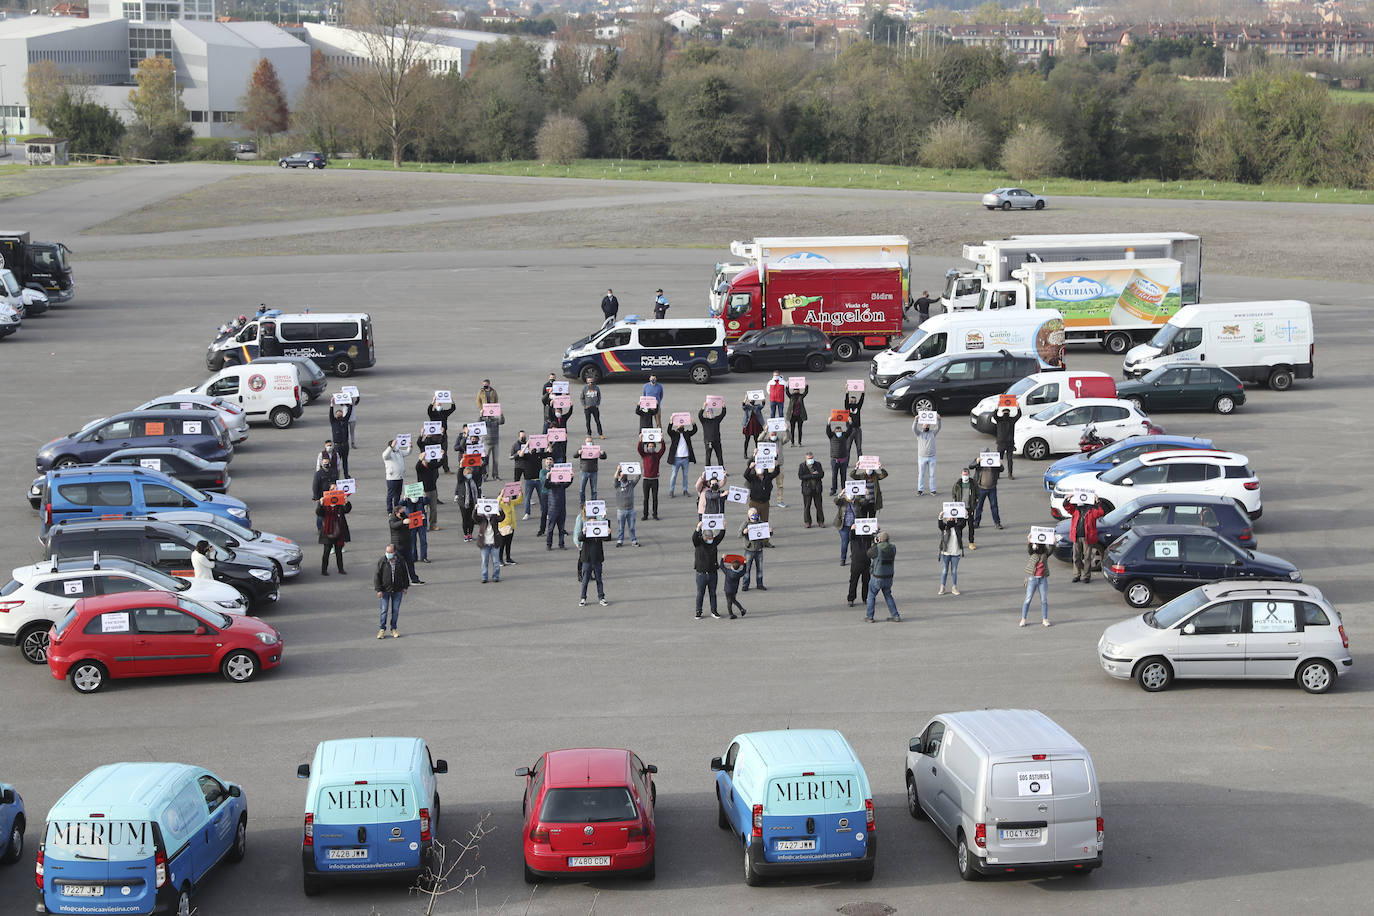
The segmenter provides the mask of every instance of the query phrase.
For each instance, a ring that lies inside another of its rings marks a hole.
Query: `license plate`
[[[62,896],[79,897],[99,897],[103,896],[104,887],[100,885],[63,885],[61,890]]]
[[[780,840],[776,842],[775,849],[780,852],[789,851],[814,851],[816,844],[814,839],[805,839],[803,840]]]
[[[1004,829],[1000,831],[1000,838],[1006,840],[1016,840],[1029,839],[1036,840],[1040,839],[1041,831],[1039,828],[1020,828],[1018,829]]]
[[[568,862],[569,867],[608,867],[611,863],[611,856],[584,856],[582,857],[569,857]]]
[[[327,850],[327,859],[364,859],[368,857],[368,850],[364,848],[336,848]]]

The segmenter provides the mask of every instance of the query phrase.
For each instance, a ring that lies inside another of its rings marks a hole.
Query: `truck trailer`
[[[898,235],[878,236],[780,237],[765,237],[730,242],[730,251],[739,261],[716,264],[709,296],[711,316],[719,316],[724,295],[734,277],[744,270],[765,263],[780,265],[797,263],[816,267],[894,263],[901,266],[905,283],[910,271],[909,241],[907,237]]]

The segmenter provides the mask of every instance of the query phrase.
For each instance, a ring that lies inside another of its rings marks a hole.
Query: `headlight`
[[[247,518],[247,511],[244,509],[236,507],[230,507],[228,510],[229,514],[239,518]]]
[[[1103,646],[1103,653],[1110,656],[1120,656],[1122,653],[1122,647],[1116,644],[1107,641]]]
[[[243,601],[240,597],[240,599],[225,601],[218,601],[216,602],[219,606],[229,610],[237,609],[243,607]]]
[[[288,562],[294,563],[301,561],[303,557],[303,552],[299,549],[295,549],[287,552]]]
[[[260,633],[255,634],[258,640],[265,645],[274,645],[279,642],[279,638],[274,634],[258,632]]]
[[[1300,582],[1302,577],[1300,572],[1296,570],[1289,572],[1288,576],[1289,580],[1295,582]]]
[[[272,570],[256,569],[256,568],[249,571],[250,575],[260,580],[265,581],[271,580],[274,574]]]

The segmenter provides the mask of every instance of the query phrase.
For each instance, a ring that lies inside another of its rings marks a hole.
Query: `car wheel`
[[[306,897],[313,897],[320,894],[322,888],[319,880],[308,875],[303,875],[303,891]]]
[[[762,879],[755,867],[754,860],[754,846],[750,845],[745,847],[743,859],[744,863],[745,879],[746,885],[751,887],[758,886],[762,883]]]
[[[965,835],[961,830],[958,836],[956,851],[956,864],[961,878],[966,881],[978,880],[979,874],[973,865],[973,855],[968,847]]]
[[[1044,460],[1048,458],[1050,452],[1048,444],[1044,439],[1037,437],[1028,441],[1024,447],[1023,451],[1024,457],[1033,460]]]
[[[704,364],[698,363],[691,368],[689,375],[692,382],[699,385],[706,384],[710,381],[711,375],[709,367]]]
[[[176,911],[176,916],[191,916],[192,911],[191,906],[191,895],[189,885],[185,885],[181,890],[178,896]]]
[[[923,411],[935,411],[936,407],[933,399],[928,396],[919,396],[912,401],[911,410],[913,417]]]
[[[733,370],[736,372],[744,373],[752,370],[752,360],[747,356],[740,356],[735,359]]]
[[[12,823],[10,834],[5,848],[0,858],[0,864],[12,864],[20,860],[23,854],[25,821],[22,815],[17,815]]]
[[[603,374],[601,368],[593,364],[588,364],[583,367],[579,374],[580,378],[585,382],[590,380],[594,383],[599,383]]]
[[[346,357],[340,357],[333,365],[334,372],[341,378],[345,378],[351,375],[354,371],[352,361]]]
[[[1147,658],[1138,665],[1135,673],[1135,677],[1140,687],[1148,692],[1158,692],[1167,688],[1173,680],[1173,672],[1171,666],[1163,657],[1156,656]]]
[[[537,884],[540,878],[532,871],[527,862],[524,865],[524,879],[527,884]]]
[[[58,469],[64,469],[74,467],[79,464],[78,460],[73,456],[65,455],[58,458],[54,463],[54,467]]]
[[[1328,691],[1334,682],[1336,675],[1334,667],[1327,661],[1313,659],[1305,662],[1299,666],[1297,676],[1298,683],[1306,692],[1314,694],[1322,694]]]
[[[1214,404],[1214,409],[1216,413],[1225,415],[1233,412],[1235,408],[1235,400],[1230,396],[1224,395],[1217,398]]]
[[[1012,207],[1011,201],[1003,201],[1001,204],[1001,209],[1004,211],[1009,211]]]
[[[1138,397],[1132,397],[1128,399],[1141,413],[1145,413],[1145,406],[1142,399]]]
[[[294,418],[290,409],[283,406],[277,406],[270,412],[269,417],[270,421],[275,428],[280,429],[287,429],[293,424]]]
[[[255,677],[259,669],[259,661],[253,653],[244,650],[240,650],[232,653],[225,658],[221,665],[221,672],[226,679],[235,683],[246,683]]]
[[[48,650],[50,623],[40,622],[22,629],[17,638],[17,643],[25,659],[33,664],[40,665],[46,663]]]
[[[857,341],[851,338],[842,338],[834,342],[833,347],[836,359],[840,361],[851,361],[857,359],[861,350],[860,346]]]
[[[805,365],[806,370],[813,373],[822,372],[825,368],[825,360],[823,356],[819,354],[813,354],[807,357]]]
[[[1129,582],[1123,591],[1124,598],[1129,605],[1135,608],[1144,608],[1153,603],[1155,595],[1152,585],[1146,581],[1137,579]]]
[[[906,776],[907,794],[907,804],[909,813],[913,819],[923,819],[924,813],[920,806],[917,787],[914,781],[914,777],[909,771]]]
[[[85,660],[74,664],[69,673],[69,679],[74,689],[80,694],[93,694],[102,689],[106,684],[108,677],[105,667],[98,662],[90,660]]]
[[[316,168],[316,164],[313,160],[306,163],[307,168],[312,170]]]
[[[288,163],[283,160],[279,160],[279,166],[284,169],[288,167]]]
[[[246,854],[246,834],[247,824],[246,815],[240,817],[236,830],[234,843],[226,855],[228,862],[239,862],[243,860]]]
[[[994,211],[996,209],[995,206],[986,206],[984,207],[990,211]]]
[[[1122,333],[1112,333],[1106,338],[1105,345],[1106,349],[1112,354],[1119,355],[1126,353],[1130,347],[1132,339],[1129,335]]]
[[[1271,374],[1268,380],[1268,384],[1271,389],[1277,391],[1285,391],[1291,388],[1293,383],[1293,376],[1292,372],[1286,369],[1278,369]]]
[[[1034,205],[1034,209],[1039,210],[1043,210],[1045,207],[1045,201],[1042,199],[1038,199]]]
[[[730,825],[722,800],[720,796],[719,787],[717,787],[718,815],[718,826],[722,829],[729,829]]]

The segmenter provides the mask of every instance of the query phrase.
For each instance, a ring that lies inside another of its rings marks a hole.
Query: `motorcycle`
[[[1116,439],[1099,435],[1094,424],[1090,424],[1085,429],[1079,441],[1080,453],[1091,453],[1107,445],[1114,443]],[[1147,420],[1142,422],[1142,435],[1160,435],[1165,432],[1162,428]]]

